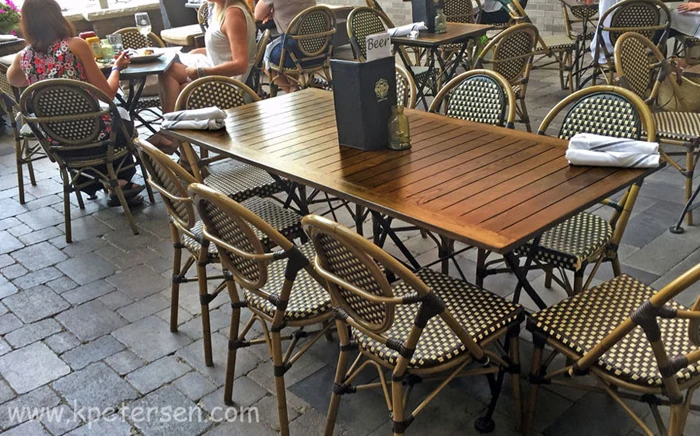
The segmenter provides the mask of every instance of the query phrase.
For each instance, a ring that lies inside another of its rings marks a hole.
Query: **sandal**
[[[126,183],[121,187],[123,193],[125,197],[135,196],[136,195],[145,189],[145,185],[139,185],[130,181]],[[110,197],[113,196],[116,198],[116,194],[111,192]]]
[[[143,196],[137,195],[135,196],[128,196],[130,197],[125,196],[126,201],[128,206],[132,207],[142,205],[144,202]],[[116,195],[110,195],[107,201],[107,207],[121,207],[121,203]]]

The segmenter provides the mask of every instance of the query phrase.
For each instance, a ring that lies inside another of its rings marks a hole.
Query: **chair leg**
[[[355,205],[355,222],[356,232],[359,234],[363,236],[363,222],[362,218],[364,215],[364,209],[365,208],[360,205]]]
[[[573,291],[574,295],[578,294],[582,291],[584,274],[584,269],[582,268],[574,272],[574,284]]]
[[[686,153],[686,168],[685,195],[686,202],[689,201],[693,193],[694,154],[689,147]],[[692,211],[688,211],[686,215],[686,220],[688,226],[693,225],[693,220]]]
[[[347,326],[340,322],[336,321],[336,325],[339,339],[341,346],[334,381],[334,386],[342,386],[345,380],[347,366],[350,356],[350,340]],[[327,414],[324,436],[332,436],[342,395],[339,389],[333,389]]]
[[[110,180],[110,184],[112,185],[112,188],[116,194],[122,207],[134,235],[140,234],[136,225],[128,204],[124,195],[121,187],[115,177],[114,179]]]
[[[206,268],[207,262],[200,257],[197,261],[197,277],[199,289],[201,312],[203,339],[205,362],[206,366],[213,366],[212,352],[211,333],[209,307],[209,297],[207,286],[207,277]]]
[[[611,261],[612,269],[613,269],[613,273],[615,277],[621,275],[621,267],[619,259],[616,255]]]
[[[483,286],[485,275],[485,264],[487,256],[486,250],[479,248],[477,252],[476,280],[476,285],[481,288],[483,288]]]
[[[541,368],[543,351],[544,351],[544,342],[540,341],[535,338],[534,344],[535,348],[533,353],[530,376],[530,395],[527,407],[526,421],[524,425],[523,432],[526,436],[532,435],[533,431],[536,408],[537,397],[539,385],[544,374],[544,368]]]
[[[24,180],[23,179],[23,156],[24,154],[21,141],[17,140],[15,142],[15,149],[16,161],[17,173],[19,196],[19,200],[20,204],[25,204]]]
[[[71,244],[72,240],[72,228],[71,224],[70,201],[70,180],[69,176],[65,170],[62,171],[64,177],[62,177],[63,181],[64,206],[65,234],[66,242]]]
[[[392,385],[392,419],[395,423],[399,422],[403,424],[404,422],[404,390],[402,381],[398,381],[392,380],[391,387]],[[405,434],[405,429],[403,425],[398,426],[394,425],[393,434],[395,436],[399,436]]]
[[[532,132],[531,123],[529,117],[529,116],[526,105],[525,99],[520,100],[521,110],[521,120],[526,126],[526,128],[528,132]]]
[[[491,373],[486,375],[489,385],[491,396],[491,400],[484,416],[477,418],[474,425],[477,430],[481,433],[491,433],[495,428],[495,423],[493,419],[493,415],[500,395],[504,378],[504,369],[500,368],[496,377]]]
[[[224,401],[226,405],[233,406],[233,390],[235,374],[236,359],[238,344],[240,344],[239,329],[241,305],[236,288],[236,286],[232,279],[227,279],[226,283],[232,306],[231,319],[229,333],[229,346],[227,360],[224,394]]]
[[[280,431],[281,436],[289,436],[289,425],[287,408],[286,393],[284,375],[284,369],[285,367],[282,346],[281,333],[277,328],[273,327],[271,331],[272,358],[274,367],[277,402]]]
[[[510,342],[510,351],[509,349],[511,363],[518,371],[516,372],[511,372],[511,379],[515,409],[516,430],[521,431],[523,418],[522,409],[521,376],[519,370],[520,366],[519,341],[520,325],[510,328],[508,333]]]
[[[182,246],[180,240],[180,236],[174,224],[170,223],[170,229],[173,242],[174,251],[173,258],[173,268],[171,290],[171,303],[170,326],[170,331],[174,333],[178,330],[179,295],[179,288],[181,272],[181,268]]]
[[[544,285],[546,289],[551,289],[554,272],[553,273],[554,269],[552,265],[548,265],[544,267],[545,275],[545,281]]]
[[[36,186],[37,184],[35,174],[34,172],[32,159],[30,155],[29,144],[27,140],[25,139],[23,144],[23,148],[25,152],[24,154],[27,159],[27,166],[32,186]]]
[[[76,190],[75,192],[78,203],[81,210],[85,210],[85,205],[83,200],[81,191],[80,190]]]
[[[674,404],[670,406],[670,419],[669,423],[668,436],[682,436],[685,425],[687,415],[687,411],[684,404],[682,403],[680,404]]]

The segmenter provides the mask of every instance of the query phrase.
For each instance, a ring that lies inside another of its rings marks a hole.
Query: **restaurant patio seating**
[[[429,111],[443,114],[447,116],[501,127],[514,128],[515,112],[515,97],[510,85],[502,75],[489,70],[473,70],[461,74],[453,79],[441,89],[431,105]]]
[[[246,80],[246,85],[247,85],[256,92],[259,97],[265,98],[266,94],[263,88],[263,83],[265,78],[263,60],[264,62],[264,54],[267,46],[270,41],[271,31],[267,28],[257,41],[257,51],[247,79]]]
[[[545,383],[607,394],[629,415],[645,434],[661,434],[675,436],[683,434],[690,410],[700,410],[699,406],[692,404],[693,395],[700,384],[700,297],[689,309],[674,301],[675,297],[700,279],[700,263],[658,291],[627,275],[622,275],[532,315],[528,319],[527,327],[532,333],[535,347],[530,374],[531,389],[525,433],[531,435],[539,387]],[[653,418],[658,427],[658,433],[650,430],[647,424],[623,399],[647,403],[651,409]],[[550,364],[558,353],[567,358],[563,368],[549,369]],[[668,427],[664,425],[659,409],[659,405],[670,406],[670,421]],[[553,353],[543,361],[545,344],[554,349]],[[579,383],[584,377],[598,382]]]
[[[333,314],[329,295],[309,260],[314,257],[314,250],[310,241],[298,247],[264,218],[219,192],[200,184],[192,184],[188,190],[204,223],[203,236],[216,246],[228,278],[226,282],[232,306],[224,396],[226,405],[233,405],[233,392],[237,353],[238,349],[260,344],[266,345],[271,355],[274,370],[275,384],[280,431],[282,435],[289,435],[289,427],[284,375],[306,351],[323,336],[330,340]],[[263,338],[247,339],[256,321],[263,328]],[[253,313],[243,328],[240,327],[242,308],[247,308]],[[267,251],[260,240],[261,236],[279,248],[273,252]],[[315,331],[306,331],[307,326],[322,324],[321,328]],[[295,352],[300,340],[309,337],[307,341]],[[286,351],[282,346],[282,341],[290,341]],[[239,298],[237,286],[242,289],[243,299]],[[293,332],[282,331],[286,328],[295,328]]]
[[[335,13],[329,8],[325,6],[313,6],[299,13],[290,23],[281,43],[281,52],[278,65],[270,62],[269,71],[274,73],[270,81],[270,96],[276,96],[279,87],[277,83],[283,76],[293,88],[304,89],[315,84],[314,78],[318,75],[322,79],[321,83],[331,84],[330,63],[333,50],[333,41],[336,30],[336,20]],[[292,67],[286,66],[287,59],[291,61]]]
[[[475,68],[480,69],[488,65],[494,71],[502,75],[510,84],[516,99],[516,111],[520,122],[525,124],[528,132],[532,131],[525,101],[527,86],[539,38],[539,32],[533,24],[527,23],[522,23],[508,28],[492,39],[482,51],[475,63]]]
[[[195,153],[190,143],[183,142],[181,146],[191,167],[193,176],[198,183],[203,183],[220,191],[239,202],[247,199],[253,196],[268,197],[283,190],[283,186],[262,169],[240,162],[232,161],[221,156],[209,157],[207,150],[200,150],[200,154]],[[186,86],[178,97],[175,106],[176,111],[200,109],[215,106],[222,110],[238,107],[251,102],[259,101],[260,97],[250,88],[237,80],[222,76],[210,76],[195,80]],[[222,162],[216,165],[211,165],[218,162]]]
[[[36,186],[37,184],[33,166],[34,161],[45,158],[46,156],[36,138],[28,125],[24,124],[24,120],[21,116],[18,101],[19,90],[10,85],[7,78],[7,66],[0,64],[0,109],[5,113],[14,137],[19,199],[20,204],[25,204],[24,175],[24,165],[27,168],[32,186]]]
[[[479,23],[481,12],[481,3],[477,0],[476,3],[479,8],[477,14],[475,14],[472,0],[444,0],[444,12],[447,22],[466,23]],[[467,70],[471,69],[472,58],[477,47],[479,47],[479,40],[470,40],[469,45],[465,52],[465,59],[462,66]],[[440,48],[443,58],[447,59],[458,54],[462,48],[462,44],[457,43],[453,44],[446,44]]]
[[[678,85],[672,68],[653,42],[636,32],[627,32],[617,40],[614,53],[618,84],[629,89],[643,99],[654,110],[653,114],[658,140],[663,143],[685,147],[685,152],[666,152],[671,156],[680,154],[686,157],[685,169],[671,158],[666,159],[667,163],[679,171],[685,177],[685,197],[687,202],[693,194],[693,178],[700,148],[700,113],[685,109],[683,92]],[[675,107],[682,110],[668,111],[663,108],[670,103],[659,101],[659,90],[664,82],[670,84],[674,92]],[[688,211],[686,218],[688,225],[692,225],[692,211]],[[689,86],[700,92],[700,88],[687,79],[681,79],[689,82]]]
[[[134,234],[139,232],[118,180],[118,172],[136,166],[143,167],[137,159],[133,164],[125,162],[132,154],[136,158],[136,151],[125,126],[113,101],[100,89],[85,82],[68,79],[50,79],[37,82],[23,92],[19,103],[22,114],[48,157],[58,164],[63,186],[63,194],[66,242],[72,242],[70,193],[75,193],[80,209],[85,208],[80,190],[94,184],[101,184],[114,190]],[[125,146],[117,148],[117,131],[128,141]],[[111,126],[108,135],[104,136],[106,120]],[[151,189],[147,187],[149,198],[153,203],[154,199]],[[91,180],[79,183],[79,176],[84,176]],[[96,167],[106,166],[106,173]],[[75,155],[78,150],[80,155]]]
[[[606,33],[612,45],[616,44],[618,38],[628,32],[636,32],[653,41],[662,52],[666,53],[666,42],[670,32],[671,20],[670,12],[667,6],[659,0],[625,0],[614,5],[601,16],[596,31],[596,39],[597,43],[592,54],[594,69],[592,79],[595,86],[598,74],[603,74],[607,84],[613,84],[613,74],[615,70],[614,59],[614,51],[611,53],[602,34]],[[604,58],[605,62],[601,64],[600,58]]]
[[[545,287],[550,288],[553,279],[570,295],[575,295],[588,288],[600,265],[604,262],[610,262],[615,276],[621,275],[621,267],[617,252],[642,182],[637,180],[617,201],[608,198],[602,204],[613,209],[610,219],[606,221],[603,217],[587,212],[581,212],[541,235],[536,252],[531,254],[531,242],[515,250],[522,257],[531,257],[537,266],[545,271]],[[557,137],[568,140],[577,133],[590,133],[620,138],[641,139],[645,131],[648,140],[653,142],[656,138],[653,118],[649,109],[639,97],[626,89],[610,86],[591,86],[570,95],[554,107],[543,120],[537,133],[544,135],[557,116],[567,110]],[[486,275],[505,271],[501,270],[487,271],[486,267],[496,262],[487,262],[488,253],[481,253],[477,262],[477,285],[481,286]],[[585,284],[583,280],[587,267],[592,263],[593,267]],[[573,286],[566,274],[566,270],[574,272]],[[560,270],[560,279],[554,275],[554,269]]]
[[[179,286],[183,283],[198,281],[202,319],[203,339],[205,362],[207,366],[213,365],[209,311],[209,306],[216,296],[226,288],[223,282],[210,294],[207,285],[210,280],[223,280],[225,276],[207,276],[207,265],[218,264],[222,261],[215,245],[210,244],[203,236],[202,221],[197,220],[192,202],[187,192],[187,187],[195,183],[195,179],[168,156],[147,142],[137,139],[136,144],[148,173],[148,183],[160,193],[169,216],[170,231],[174,249],[171,294],[170,330],[175,333],[178,329]],[[304,236],[300,230],[299,218],[292,212],[281,208],[268,200],[253,197],[248,199],[243,204],[264,218],[280,232],[291,238]],[[261,244],[269,250],[275,247],[275,242],[267,239],[261,234],[257,234]],[[182,254],[184,248],[190,255],[182,266]],[[196,277],[187,277],[192,266],[196,266]]]
[[[327,281],[333,304],[340,346],[340,351],[326,423],[325,436],[331,436],[342,396],[369,389],[380,389],[391,414],[393,434],[403,434],[417,416],[454,377],[487,375],[492,397],[485,415],[475,422],[476,429],[485,432],[492,431],[495,425],[492,418],[506,371],[511,374],[517,427],[521,417],[518,332],[522,316],[522,307],[487,291],[429,269],[424,269],[415,274],[386,252],[358,234],[339,224],[316,215],[309,215],[303,218],[303,227],[313,242],[316,252],[315,270]],[[414,410],[406,411],[414,385],[424,378],[438,378],[442,380]],[[377,370],[377,382],[362,383],[360,374],[366,369]],[[401,281],[392,286],[385,275],[389,271]],[[348,365],[352,353],[359,348],[359,353],[352,364]],[[385,373],[391,370],[391,380],[386,380]]]

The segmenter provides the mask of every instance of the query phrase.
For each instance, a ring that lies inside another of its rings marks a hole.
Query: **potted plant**
[[[4,35],[9,34],[17,35],[17,29],[20,18],[19,8],[10,0],[0,0],[0,34]]]

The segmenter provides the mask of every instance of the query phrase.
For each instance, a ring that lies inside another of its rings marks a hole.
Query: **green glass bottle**
[[[410,136],[410,131],[408,118],[406,116],[403,112],[405,108],[401,105],[397,106],[392,106],[392,115],[389,121],[388,130],[389,128],[389,142],[388,147],[389,149],[398,151],[411,149]]]
[[[436,12],[435,21],[435,33],[439,34],[447,32],[447,24],[446,17],[442,8],[437,8]]]

